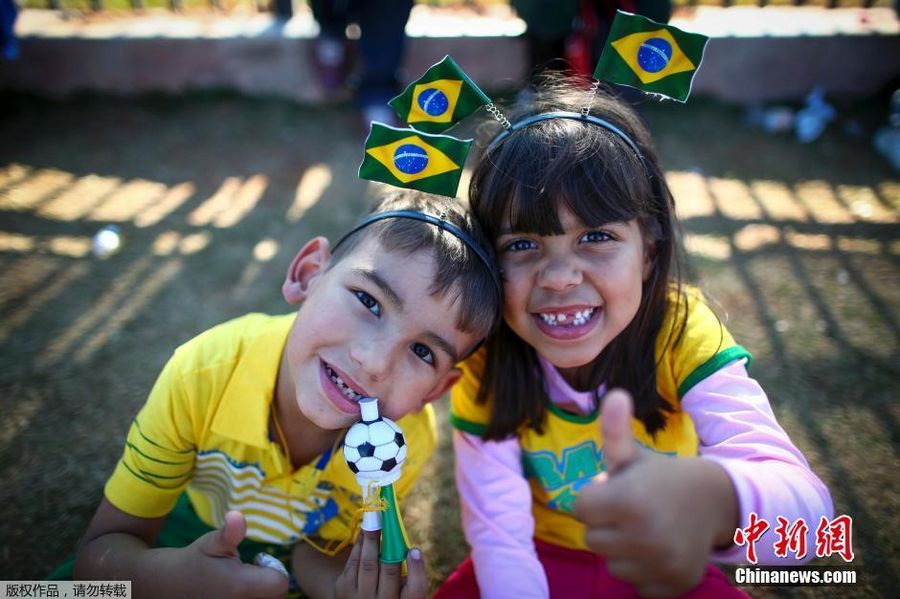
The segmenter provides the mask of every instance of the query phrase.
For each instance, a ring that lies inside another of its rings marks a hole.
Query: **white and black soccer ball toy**
[[[351,471],[361,480],[376,480],[381,486],[393,483],[400,477],[402,465],[406,457],[407,449],[405,438],[401,429],[395,422],[379,415],[376,397],[367,397],[360,400],[362,420],[350,427],[345,437],[343,450],[346,461]]]

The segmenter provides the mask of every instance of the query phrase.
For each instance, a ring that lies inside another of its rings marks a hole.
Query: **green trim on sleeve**
[[[166,461],[152,457],[143,452],[136,446],[130,442],[126,440],[126,446],[148,460],[167,465],[172,465],[193,464],[194,460],[188,460],[177,462]]]
[[[487,425],[480,424],[458,417],[451,412],[449,418],[451,425],[460,431],[475,435],[480,437],[484,435],[487,429]]]
[[[137,472],[130,467],[125,461],[120,461],[121,465],[126,468],[127,471],[137,478],[157,488],[165,490],[174,490],[183,486],[183,482],[173,486],[164,486],[146,477],[148,476],[153,476],[157,478],[169,478],[173,479],[177,478],[186,479],[184,475],[177,477],[157,477],[145,471]]]
[[[728,364],[742,358],[746,358],[748,368],[752,361],[752,356],[747,349],[739,345],[735,345],[724,350],[716,354],[711,358],[699,366],[685,378],[678,388],[678,395],[679,399],[683,398],[686,393],[697,384],[712,374]]]

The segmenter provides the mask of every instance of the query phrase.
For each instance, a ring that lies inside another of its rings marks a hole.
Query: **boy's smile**
[[[330,268],[327,242],[320,237],[319,247],[301,250],[285,285],[286,299],[302,301],[282,359],[278,398],[293,416],[323,430],[335,431],[359,420],[359,398],[366,396],[379,396],[383,415],[396,420],[444,394],[458,377],[454,362],[481,338],[476,333],[464,333],[456,328],[458,306],[453,288],[441,297],[430,294],[435,274],[435,261],[429,252],[420,252],[409,255],[384,250],[376,239],[366,239]],[[300,290],[298,296],[289,296],[291,289]]]
[[[348,375],[323,361],[320,361],[320,382],[327,396],[335,405],[339,409],[351,414],[358,414],[360,410],[358,404],[359,400],[369,394],[358,385],[354,383]]]

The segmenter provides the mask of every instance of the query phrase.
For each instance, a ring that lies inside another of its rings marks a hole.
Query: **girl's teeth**
[[[540,313],[540,316],[545,323],[551,326],[581,326],[587,322],[594,312],[594,308],[588,308],[577,312],[571,316],[564,314],[552,314]]]

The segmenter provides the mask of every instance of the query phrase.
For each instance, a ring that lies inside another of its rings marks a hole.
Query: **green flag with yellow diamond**
[[[374,121],[365,145],[365,156],[359,170],[359,178],[387,183],[394,186],[411,188],[430,193],[455,197],[462,171],[472,140],[460,140],[446,135],[430,135],[410,129],[401,129],[388,126]]]
[[[422,77],[412,83],[398,96],[388,102],[402,119],[417,130],[433,133],[443,132],[482,106],[491,103],[491,99],[481,91],[452,59],[448,54],[439,62],[428,69]]]
[[[698,34],[685,32],[671,26],[661,24],[639,15],[618,11],[594,74],[595,79],[627,85],[652,93],[663,95],[682,102],[686,101],[691,89],[692,80],[701,63],[708,37]]]

